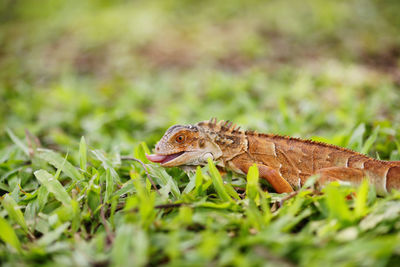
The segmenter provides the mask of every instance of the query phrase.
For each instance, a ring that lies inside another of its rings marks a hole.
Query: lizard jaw
[[[160,163],[163,166],[167,166],[166,164],[181,156],[181,155],[185,153],[185,151],[181,151],[181,152],[170,154],[165,155],[159,154],[149,154],[151,155],[146,154],[146,158],[152,162],[156,163]]]
[[[201,165],[205,165],[207,162],[207,158],[211,158],[214,159],[213,155],[209,152],[205,153],[204,151],[192,150],[184,151],[168,154],[156,154],[146,155],[147,159],[155,163],[160,163],[162,167],[172,167],[188,165],[192,165],[196,166]]]

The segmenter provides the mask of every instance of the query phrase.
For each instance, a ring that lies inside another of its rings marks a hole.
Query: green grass
[[[400,195],[397,191],[385,197],[376,197],[374,190],[366,184],[353,188],[331,184],[320,194],[314,193],[312,181],[293,197],[264,191],[268,187],[253,168],[247,179],[231,173],[221,177],[212,162],[189,175],[177,168],[165,169],[148,161],[143,155],[151,150],[167,128],[173,124],[189,124],[214,117],[233,121],[243,128],[313,139],[347,147],[385,160],[400,160],[400,97],[399,76],[400,26],[398,1],[328,1],[310,0],[301,3],[294,1],[175,1],[40,1],[4,1],[0,5],[0,263],[5,266],[99,266],[154,265],[187,266],[221,265],[226,266],[394,266],[400,263]],[[125,157],[138,158],[144,165]]]

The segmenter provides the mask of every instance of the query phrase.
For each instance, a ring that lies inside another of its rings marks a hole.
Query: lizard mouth
[[[164,164],[171,161],[176,158],[180,156],[186,152],[184,151],[180,152],[167,155],[153,154],[149,154],[151,155],[146,154],[146,158],[152,162],[157,163]]]

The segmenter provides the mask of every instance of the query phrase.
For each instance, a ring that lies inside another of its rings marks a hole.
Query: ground
[[[144,156],[170,125],[195,123],[213,117],[233,121],[246,129],[312,139],[346,147],[381,159],[400,160],[400,26],[398,1],[270,1],[105,1],[80,1],[42,0],[39,6],[35,0],[18,1],[6,0],[0,4],[0,192],[2,198],[0,208],[0,262],[5,266],[46,265],[73,266],[180,265],[276,266],[392,266],[400,263],[400,194],[395,192],[385,197],[376,197],[372,188],[365,184],[357,188],[329,185],[322,194],[313,191],[312,181],[295,196],[274,194],[264,182],[259,187],[256,172],[246,178],[229,173],[221,178],[211,164],[189,176],[177,168],[164,169],[147,161]],[[134,157],[146,164],[128,160],[124,157]],[[157,192],[151,185],[149,178],[156,184]]]

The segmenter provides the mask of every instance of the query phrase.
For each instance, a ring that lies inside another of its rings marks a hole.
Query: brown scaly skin
[[[319,174],[320,178],[318,182],[321,186],[330,181],[338,181],[344,183],[358,184],[366,177],[370,183],[374,185],[378,194],[382,196],[393,189],[400,190],[400,161],[383,161],[374,159],[362,154],[343,148],[323,143],[269,134],[259,134],[255,132],[241,130],[231,123],[214,119],[187,126],[177,125],[170,127],[155,148],[156,154],[146,156],[151,161],[161,163],[161,166],[167,167],[180,166],[184,168],[193,168],[198,165],[206,165],[208,157],[218,162],[218,166],[229,169],[240,174],[246,174],[250,166],[256,163],[259,169],[260,177],[266,179],[278,193],[289,192],[300,188],[311,175]]]

